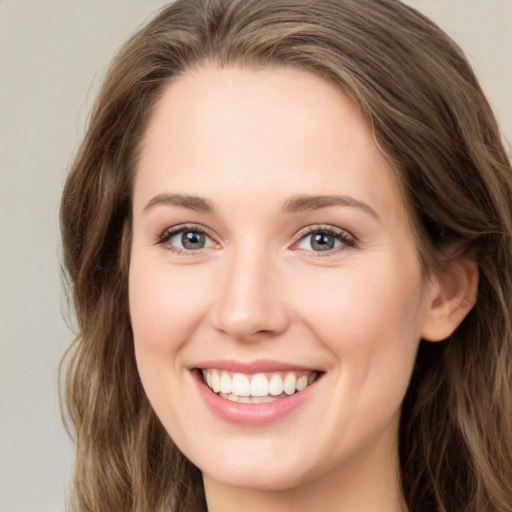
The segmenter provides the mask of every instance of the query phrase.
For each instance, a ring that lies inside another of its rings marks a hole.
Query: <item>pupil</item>
[[[335,242],[334,237],[330,235],[323,233],[317,233],[313,238],[312,245],[311,243],[313,249],[319,251],[325,251],[334,248]]]
[[[182,236],[182,244],[184,248],[189,249],[199,249],[204,247],[205,243],[205,236],[203,233],[193,232],[185,232]]]

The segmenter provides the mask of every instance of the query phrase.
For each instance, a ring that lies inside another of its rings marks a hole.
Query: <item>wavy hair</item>
[[[63,192],[61,211],[64,267],[76,314],[78,334],[62,362],[66,419],[77,443],[72,496],[73,510],[84,512],[194,512],[206,509],[200,471],[179,452],[151,409],[137,374],[128,309],[127,279],[131,230],[131,185],[142,138],[153,108],[169,82],[206,63],[255,69],[286,66],[306,70],[338,85],[360,108],[373,130],[377,144],[393,165],[413,221],[419,255],[426,274],[443,266],[441,256],[449,246],[478,259],[480,277],[477,303],[453,335],[440,344],[421,342],[413,375],[402,408],[399,443],[401,487],[410,512],[419,512],[427,501],[434,501],[440,512],[511,512],[512,508],[512,169],[494,116],[463,53],[448,36],[424,16],[396,0],[178,0],[167,7],[127,42],[112,63],[92,112],[86,136],[77,153]]]

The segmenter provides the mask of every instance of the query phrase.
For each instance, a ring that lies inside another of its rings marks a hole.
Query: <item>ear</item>
[[[452,334],[472,308],[476,302],[478,289],[478,266],[475,260],[469,259],[450,260],[441,275],[432,277],[426,299],[425,308],[426,308],[422,324],[421,335],[424,340],[435,342],[443,340]]]

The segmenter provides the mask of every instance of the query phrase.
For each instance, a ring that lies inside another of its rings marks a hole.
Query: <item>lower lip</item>
[[[269,402],[256,404],[247,404],[232,401],[222,398],[210,390],[203,382],[201,377],[197,371],[192,372],[201,396],[211,411],[218,417],[230,423],[248,426],[258,426],[267,424],[278,421],[286,417],[303,405],[314,392],[318,379],[306,388],[293,394],[288,397]]]

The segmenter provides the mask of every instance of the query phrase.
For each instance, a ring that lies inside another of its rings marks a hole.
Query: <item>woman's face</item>
[[[338,88],[307,72],[289,69],[254,71],[206,67],[181,77],[168,86],[149,123],[134,184],[132,248],[129,281],[129,299],[138,368],[147,396],[170,436],[187,457],[203,471],[205,480],[254,489],[286,489],[328,476],[353,475],[355,467],[387,472],[396,461],[399,410],[411,373],[428,306],[420,266],[405,208],[388,162],[377,149],[369,127],[353,103]]]

